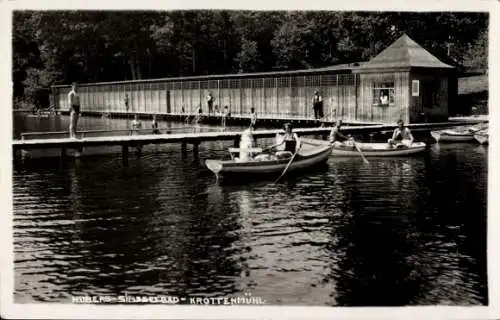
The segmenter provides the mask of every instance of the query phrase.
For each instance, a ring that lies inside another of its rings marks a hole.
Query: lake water
[[[236,296],[248,293],[262,298],[270,305],[388,306],[419,305],[479,305],[488,304],[486,258],[487,148],[473,143],[451,144],[434,144],[426,154],[414,157],[387,159],[371,159],[368,165],[359,158],[330,158],[325,166],[301,176],[287,176],[277,184],[267,181],[233,184],[215,183],[215,178],[203,165],[204,159],[225,157],[230,142],[202,143],[198,156],[180,152],[179,145],[148,147],[140,156],[131,156],[128,167],[123,167],[119,154],[101,155],[72,159],[63,167],[57,158],[45,158],[14,165],[13,173],[14,245],[15,270],[14,297],[16,302],[53,302],[70,303],[73,295],[110,295],[129,294],[204,297]],[[14,135],[29,131],[56,131],[67,128],[67,117],[41,119],[16,115],[14,121]],[[127,128],[127,120],[83,118],[80,126],[86,129]],[[163,123],[159,126],[184,126]]]

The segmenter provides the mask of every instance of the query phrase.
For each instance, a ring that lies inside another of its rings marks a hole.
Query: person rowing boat
[[[278,135],[276,138],[276,143],[266,149],[271,149],[276,148],[279,150],[274,154],[279,158],[285,158],[290,157],[300,149],[300,140],[297,134],[294,132],[290,123],[286,123],[284,126],[284,131],[285,131],[284,135]]]
[[[410,129],[404,126],[404,121],[400,119],[400,120],[397,121],[398,127],[394,130],[392,138],[388,140],[389,149],[390,148],[394,148],[409,147],[413,144],[414,139],[411,133]]]
[[[342,146],[349,145],[353,146],[354,139],[352,137],[348,137],[344,135],[341,131],[342,127],[342,120],[338,120],[333,128],[330,133],[329,139],[330,143],[335,145],[337,147]]]

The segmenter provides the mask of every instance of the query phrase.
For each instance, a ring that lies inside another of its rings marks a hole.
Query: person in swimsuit
[[[277,143],[269,148],[270,149],[284,145],[284,150],[276,152],[276,156],[279,158],[292,157],[300,148],[300,140],[297,134],[293,132],[292,127],[290,123],[286,123],[284,126],[285,133],[281,136],[276,136]]]
[[[137,135],[139,131],[142,127],[142,124],[138,118],[137,114],[135,115],[134,116],[134,120],[132,121],[131,128],[133,132],[134,135]]]
[[[76,130],[79,117],[80,113],[80,97],[78,93],[78,88],[77,83],[73,83],[72,85],[72,89],[68,94],[68,99],[70,107],[70,119],[69,130],[70,138],[76,138]]]
[[[350,143],[354,141],[353,138],[344,135],[341,131],[342,124],[342,120],[338,120],[332,130],[329,137],[329,142],[338,146],[346,145],[346,142],[350,142]]]
[[[156,119],[156,115],[153,115],[152,126],[152,133],[155,134],[159,134],[160,132],[158,127],[158,123]]]
[[[129,110],[129,97],[127,93],[125,95],[124,102],[126,110],[127,114]]]
[[[255,108],[252,107],[251,110],[251,123],[250,125],[254,128],[252,129],[256,129],[257,113],[256,115]]]
[[[413,143],[414,139],[411,133],[410,129],[404,126],[404,121],[402,120],[398,120],[397,125],[398,123],[398,127],[394,130],[392,138],[388,140],[388,142],[389,148],[408,147]]]
[[[142,129],[142,124],[140,120],[139,120],[137,115],[138,114],[134,115],[134,119],[131,124],[132,135],[138,135],[140,130]],[[142,149],[142,147],[140,144],[136,144],[135,146],[138,153],[141,153]]]
[[[224,107],[224,111],[222,117],[222,126],[224,130],[226,126],[226,121],[229,116],[229,109],[227,105]]]

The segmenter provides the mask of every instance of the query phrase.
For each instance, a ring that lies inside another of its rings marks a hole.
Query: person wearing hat
[[[405,127],[404,123],[405,122],[401,119],[397,121],[398,127],[394,130],[392,138],[388,140],[388,144],[390,148],[410,147],[414,140],[414,139],[409,128]]]
[[[212,94],[213,93],[209,92],[206,98],[208,110],[208,113],[210,116],[213,112],[213,103],[215,99]]]
[[[323,101],[321,96],[319,90],[315,90],[313,98],[313,104],[314,116],[317,121],[323,117]]]

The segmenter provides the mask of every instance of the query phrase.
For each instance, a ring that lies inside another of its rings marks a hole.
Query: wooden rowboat
[[[228,177],[249,174],[274,174],[278,175],[282,173],[290,162],[291,157],[279,159],[240,161],[235,159],[229,160],[206,160],[205,163],[208,169],[212,171],[217,177],[221,176]],[[301,138],[301,148],[289,166],[287,172],[296,171],[300,169],[306,169],[312,167],[321,163],[326,162],[332,151],[333,147],[328,141]]]
[[[390,148],[387,143],[355,143],[363,153],[365,157],[391,157],[404,156],[416,154],[422,152],[426,150],[426,144],[422,142],[415,142],[409,147],[404,146],[396,148]],[[335,145],[332,151],[332,155],[343,157],[359,157],[360,155],[359,151],[355,147],[354,145]]]
[[[481,144],[488,144],[489,142],[489,136],[487,131],[482,131],[474,134],[474,139],[478,141]]]
[[[465,142],[474,141],[474,134],[488,129],[488,123],[480,123],[473,126],[465,127],[456,127],[452,129],[448,129],[436,131],[431,131],[431,135],[436,141],[447,142]]]
[[[441,142],[466,142],[473,141],[474,139],[474,133],[470,131],[459,131],[451,129],[447,130],[435,131],[431,131],[431,135],[436,141]]]

